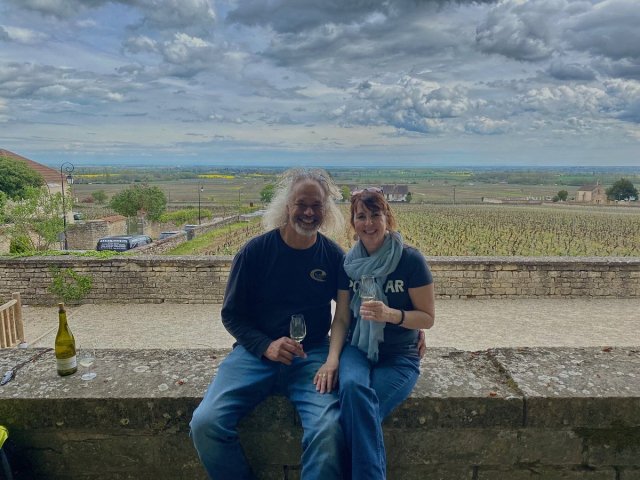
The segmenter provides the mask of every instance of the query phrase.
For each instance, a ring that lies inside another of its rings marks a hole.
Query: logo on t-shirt
[[[310,272],[310,277],[314,280],[319,282],[323,282],[326,281],[327,276],[326,272],[320,269],[315,269]]]
[[[389,279],[384,286],[383,290],[386,295],[390,293],[403,293],[405,290],[404,285],[404,281],[400,279],[393,280]],[[354,281],[350,279],[349,288],[351,288],[354,293],[359,289],[359,281]]]

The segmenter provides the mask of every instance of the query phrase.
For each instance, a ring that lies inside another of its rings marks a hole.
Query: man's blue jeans
[[[351,479],[373,480],[386,478],[386,457],[382,427],[382,422],[389,413],[410,395],[419,375],[419,359],[407,356],[399,355],[381,358],[377,364],[372,364],[367,358],[365,353],[351,345],[346,345],[341,355],[339,370],[339,391],[341,415],[340,419],[344,432],[346,443],[350,451]]]
[[[344,440],[339,420],[339,406],[337,394],[321,394],[316,391],[313,378],[318,369],[326,360],[329,347],[323,346],[307,351],[307,359],[296,357],[290,366],[257,357],[238,345],[221,364],[201,403],[194,412],[190,425],[192,439],[199,456],[210,478],[217,480],[238,480],[255,478],[247,462],[238,439],[237,428],[238,422],[269,394],[282,393],[293,403],[302,421],[303,432],[302,477],[306,480],[341,479],[341,466],[344,456]]]

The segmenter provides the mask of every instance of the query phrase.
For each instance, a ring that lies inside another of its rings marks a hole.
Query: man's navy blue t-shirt
[[[336,298],[338,289],[347,290],[349,282],[343,267],[343,252],[337,244],[319,233],[313,247],[303,250],[293,249],[284,242],[278,228],[252,239],[235,256],[230,273],[221,314],[224,327],[236,338],[236,342],[257,356],[262,356],[271,342],[289,334],[290,317],[294,314],[304,314],[308,332],[302,344],[307,350],[327,341],[331,320],[331,300]]]

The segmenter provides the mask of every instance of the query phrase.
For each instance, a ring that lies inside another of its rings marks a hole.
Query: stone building
[[[409,192],[409,188],[407,184],[385,184],[379,186],[383,191],[385,198],[388,202],[406,202],[408,197]],[[348,187],[351,193],[355,192],[363,188],[359,186],[353,185],[349,185]]]
[[[387,201],[392,202],[403,202],[407,201],[407,196],[409,192],[408,184],[384,184],[386,185],[381,185],[384,195]]]
[[[579,202],[599,204],[607,204],[607,198],[606,193],[604,187],[597,182],[595,185],[591,184],[581,186],[578,191],[576,197],[576,201]]]

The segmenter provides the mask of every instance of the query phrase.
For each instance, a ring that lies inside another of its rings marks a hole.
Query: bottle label
[[[57,358],[56,360],[57,364],[57,369],[61,371],[72,369],[77,367],[77,356],[75,355],[71,357],[66,359],[61,359]]]

